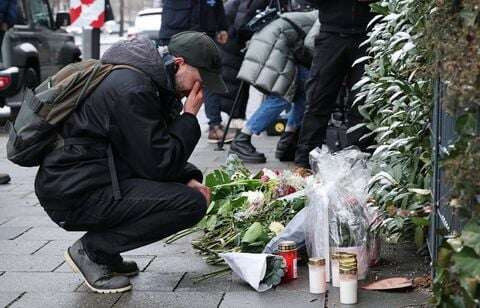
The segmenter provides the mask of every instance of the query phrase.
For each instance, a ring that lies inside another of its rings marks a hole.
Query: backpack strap
[[[286,21],[293,27],[300,37],[300,39],[304,40],[306,36],[306,34],[304,30],[294,22],[290,19],[286,17],[282,16],[281,15],[281,19],[285,20]]]

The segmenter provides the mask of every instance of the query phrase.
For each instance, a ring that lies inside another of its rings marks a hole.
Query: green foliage
[[[413,223],[412,218],[427,216],[423,209],[431,203],[430,185],[431,171],[430,121],[431,111],[431,84],[427,71],[429,55],[422,40],[422,36],[431,1],[427,0],[384,0],[372,4],[372,8],[379,15],[374,19],[376,23],[369,34],[369,45],[367,61],[364,77],[355,86],[359,91],[355,102],[365,99],[365,103],[359,106],[360,113],[364,116],[366,125],[372,132],[366,136],[374,135],[377,143],[372,159],[375,167],[375,174],[370,183],[370,194],[380,208],[384,210],[389,218],[385,219],[383,229],[390,241],[394,242],[404,238],[411,239],[414,235],[418,245],[423,245],[425,226]]]
[[[456,120],[456,128],[457,137],[451,146],[444,150],[446,157],[441,163],[446,175],[445,179],[451,188],[449,204],[455,214],[463,221],[468,221],[460,236],[446,240],[442,247],[440,256],[435,266],[438,274],[434,282],[435,305],[446,307],[480,307],[480,174],[478,167],[480,160],[480,138],[479,134],[480,104],[480,8],[478,0],[445,0],[437,2],[426,31],[430,48],[436,51],[432,79],[438,76],[446,88],[442,104]]]

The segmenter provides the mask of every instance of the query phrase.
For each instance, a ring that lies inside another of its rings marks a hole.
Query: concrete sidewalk
[[[99,295],[89,291],[78,274],[72,273],[62,256],[66,248],[81,236],[82,232],[66,232],[49,220],[35,197],[33,184],[36,168],[22,168],[7,162],[5,147],[7,136],[0,133],[0,172],[7,172],[13,177],[10,185],[0,185],[0,307],[205,307],[324,307],[324,297],[309,294],[307,268],[300,267],[298,280],[264,293],[257,293],[231,275],[194,284],[191,278],[203,273],[211,272],[217,268],[205,264],[199,255],[195,254],[189,243],[194,234],[169,246],[160,242],[126,253],[126,258],[135,260],[141,268],[141,274],[132,280],[134,288],[132,292],[113,295]],[[400,250],[389,247],[382,266],[371,271],[370,278],[406,274],[411,275],[422,274],[429,268],[422,258],[415,257],[414,251],[407,247]],[[426,292],[413,291],[404,293],[359,292],[359,307],[401,307],[424,304],[428,296]],[[190,160],[206,173],[224,163],[227,153],[213,151],[214,146],[206,143],[206,132]],[[261,136],[253,138],[259,149],[267,154],[268,162],[263,165],[248,166],[254,169],[264,168],[284,169],[292,166],[273,159],[273,152],[278,138]],[[338,289],[330,288],[327,303],[328,307],[338,307]]]

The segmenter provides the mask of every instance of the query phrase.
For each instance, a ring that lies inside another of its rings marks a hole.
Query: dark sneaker
[[[298,139],[298,133],[296,132],[284,132],[281,136],[277,144],[277,147],[275,153],[275,157],[281,161],[294,161],[295,157],[296,146]]]
[[[132,261],[126,261],[122,259],[122,261],[117,263],[111,264],[110,263],[109,267],[113,275],[125,276],[129,277],[137,275],[139,273],[139,269],[136,262]]]
[[[64,255],[67,263],[68,263],[74,272],[80,273],[83,277],[87,286],[93,291],[99,293],[116,293],[125,292],[131,290],[132,288],[129,278],[122,276],[114,276],[108,265],[99,264],[92,261],[86,253],[80,240],[77,240],[72,246],[68,248]]]
[[[223,137],[224,132],[224,128],[223,127],[219,125],[214,125],[216,126],[211,126],[209,129],[208,139],[208,143],[216,143],[220,142]],[[230,130],[229,130],[226,135],[224,143],[229,143],[233,140],[235,136],[235,132]]]
[[[230,149],[230,153],[235,154],[243,161],[249,163],[266,163],[266,158],[264,154],[256,151],[256,149],[251,143],[251,136],[244,133],[240,132],[235,138],[232,142]]]
[[[4,173],[0,173],[0,185],[2,184],[6,184],[10,182],[11,179],[9,175]]]

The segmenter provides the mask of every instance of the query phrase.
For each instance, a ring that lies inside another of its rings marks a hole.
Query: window
[[[49,9],[48,10],[48,5],[43,1],[45,0],[29,0],[30,11],[32,16],[33,23],[36,25],[40,25],[48,28],[52,28]]]

